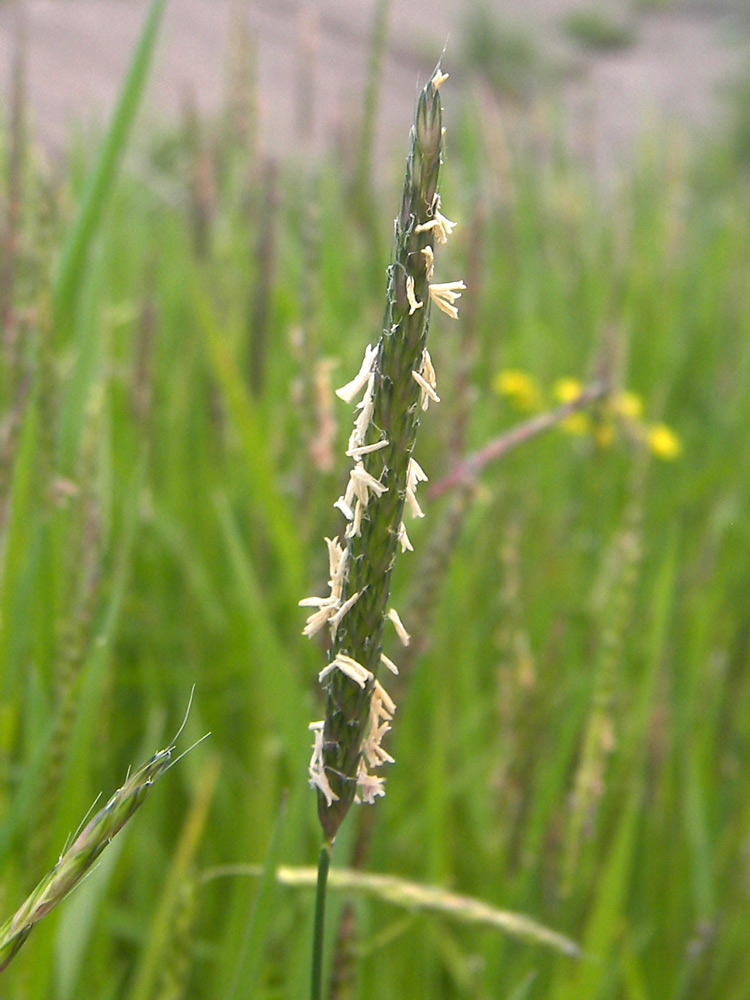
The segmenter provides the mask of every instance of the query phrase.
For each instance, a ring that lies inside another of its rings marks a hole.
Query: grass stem
[[[311,979],[311,1000],[321,1000],[322,994],[322,984],[325,920],[325,910],[328,876],[332,852],[332,841],[325,837],[322,844],[319,857],[316,892]]]

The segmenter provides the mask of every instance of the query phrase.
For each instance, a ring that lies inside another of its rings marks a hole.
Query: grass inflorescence
[[[325,720],[312,725],[316,739],[309,775],[317,790],[321,824],[331,842],[357,794],[368,803],[384,793],[383,779],[370,770],[393,760],[380,744],[389,728],[396,706],[376,677],[383,664],[396,674],[398,669],[383,650],[384,630],[389,618],[403,643],[410,639],[395,608],[388,609],[390,581],[398,550],[412,549],[404,522],[405,505],[415,517],[423,514],[416,497],[417,484],[428,479],[413,455],[421,413],[431,401],[438,402],[435,374],[426,344],[433,299],[454,317],[458,315],[453,303],[465,286],[462,281],[442,285],[433,281],[435,245],[445,242],[454,225],[442,213],[438,184],[443,148],[442,113],[439,90],[445,76],[438,67],[418,99],[399,213],[396,217],[393,256],[388,271],[387,299],[382,334],[375,347],[367,346],[359,374],[336,393],[348,403],[362,396],[346,453],[353,463],[345,492],[335,503],[347,521],[343,541],[328,538],[331,595],[302,601],[315,607],[304,632],[311,637],[327,624],[331,642],[328,666],[319,673],[326,690]]]
[[[83,826],[74,836],[71,844],[64,850],[55,866],[39,883],[12,917],[0,926],[0,973],[4,970],[15,956],[37,923],[46,916],[78,886],[102,853],[142,804],[154,783],[175,763],[172,757],[176,741],[182,731],[181,727],[172,743],[130,774],[124,783],[92,817],[85,820]]]

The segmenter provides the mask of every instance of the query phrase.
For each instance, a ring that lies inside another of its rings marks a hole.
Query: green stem
[[[328,875],[332,851],[332,842],[326,838],[323,842],[319,857],[313,938],[312,970],[311,975],[311,1000],[322,1000],[322,984],[326,896]]]

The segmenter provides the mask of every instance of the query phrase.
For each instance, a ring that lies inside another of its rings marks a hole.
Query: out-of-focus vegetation
[[[386,798],[342,829],[336,860],[442,888],[533,917],[581,944],[581,961],[438,913],[419,913],[354,889],[332,898],[350,901],[337,996],[672,1000],[741,1000],[748,983],[750,676],[750,450],[750,186],[728,143],[692,158],[669,144],[636,160],[626,183],[603,200],[583,167],[509,143],[499,118],[477,108],[451,116],[443,198],[459,223],[435,278],[462,276],[469,287],[458,325],[433,317],[432,350],[442,403],[424,418],[419,455],[435,493],[396,572],[394,599],[415,639],[403,668]],[[367,214],[352,207],[350,180],[331,159],[304,173],[262,158],[240,46],[225,116],[210,125],[188,112],[179,133],[130,142],[125,170],[91,189],[92,150],[79,148],[53,170],[41,169],[23,134],[20,102],[3,123],[0,241],[0,902],[9,915],[57,857],[99,790],[117,787],[128,764],[144,759],[172,733],[196,684],[185,744],[211,730],[211,738],[165,777],[75,896],[43,921],[3,977],[3,997],[228,997],[305,995],[313,891],[264,881],[254,921],[257,882],[242,865],[311,865],[319,843],[314,796],[306,787],[310,720],[320,716],[316,678],[324,654],[300,636],[305,614],[296,602],[326,583],[322,537],[336,532],[351,411],[333,398],[379,330],[400,163],[381,174]],[[541,434],[485,468],[470,490],[438,489],[463,457],[498,437],[521,417],[499,373],[522,372],[551,405],[571,396],[559,379],[617,377],[611,401],[586,412],[586,432]],[[662,462],[632,421],[667,427],[681,449]],[[80,236],[81,206],[94,197],[88,231]],[[330,912],[331,954],[343,909]]]
[[[637,32],[632,22],[621,15],[617,15],[600,6],[586,7],[584,6],[570,11],[563,19],[563,26],[570,38],[586,48],[597,50],[618,50],[632,46],[637,41]]]

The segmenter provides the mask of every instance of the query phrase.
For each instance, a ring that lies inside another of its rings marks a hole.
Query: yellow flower
[[[532,377],[523,371],[507,369],[497,373],[492,381],[495,392],[512,400],[518,409],[528,411],[534,411],[541,408],[541,396],[538,386]]]
[[[643,413],[643,403],[641,397],[630,391],[624,391],[613,400],[613,408],[616,413],[623,417],[635,420],[639,419]]]
[[[674,460],[681,455],[683,448],[682,443],[677,435],[667,426],[663,424],[652,424],[647,429],[647,443],[654,455],[665,460]]]
[[[555,399],[561,403],[568,403],[577,399],[582,394],[583,386],[579,380],[572,378],[562,378],[555,382],[553,388],[553,394]]]

